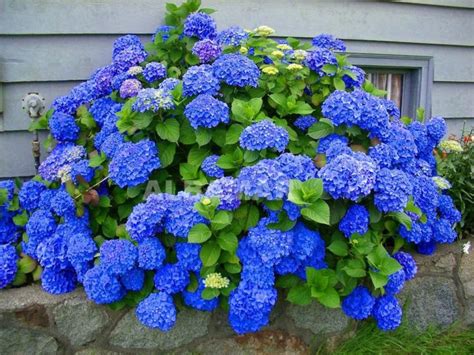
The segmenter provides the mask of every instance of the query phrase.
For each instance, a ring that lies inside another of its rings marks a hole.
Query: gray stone
[[[69,299],[86,299],[85,295],[81,288],[69,293],[61,295],[53,295],[46,293],[38,284],[24,287],[8,289],[0,291],[0,310],[5,311],[23,310],[26,308],[40,305],[49,306],[55,305]]]
[[[465,298],[474,297],[474,251],[472,251],[468,254],[463,254],[461,260],[459,271],[459,277],[463,286]]]
[[[459,243],[455,243],[450,245],[440,245],[434,254],[429,256],[420,254],[415,254],[414,257],[416,261],[418,268],[418,274],[424,274],[426,273],[431,274],[435,273],[444,274],[449,273],[453,271],[456,265],[456,261],[455,254],[459,254],[461,250]]]
[[[76,299],[72,300],[67,300],[62,304],[55,307],[53,311],[54,319],[58,331],[69,339],[73,346],[80,346],[88,343],[96,339],[97,337],[107,324],[109,317],[103,308],[88,301],[80,299]]]
[[[469,299],[466,302],[465,314],[464,321],[465,324],[470,326],[474,325],[474,297]]]
[[[53,337],[39,332],[21,328],[0,328],[0,352],[2,355],[15,354],[55,354],[58,350],[58,343]]]
[[[289,305],[287,312],[290,317],[294,322],[296,326],[302,328],[310,330],[314,334],[324,334],[336,332],[344,330],[349,325],[349,319],[344,315],[340,309],[332,309],[325,307],[314,301],[308,306]]]
[[[282,331],[272,330],[265,330],[259,332],[231,338],[221,338],[208,340],[196,346],[195,351],[201,355],[212,355],[216,354],[237,355],[272,355],[276,354],[283,355],[304,355],[309,354],[309,348],[300,338]]]
[[[110,335],[110,344],[123,348],[143,348],[147,349],[156,348],[160,350],[169,350],[190,343],[195,339],[206,335],[210,318],[210,313],[191,310],[184,310],[179,312],[175,326],[168,332],[163,332],[145,327],[136,318],[134,311],[131,310],[120,320]]]
[[[119,355],[124,354],[126,353],[114,351],[98,348],[88,348],[76,352],[73,354],[78,355]]]
[[[407,302],[406,306],[406,315],[408,323],[414,327],[423,330],[431,325],[445,327],[458,320],[461,314],[461,306],[457,297],[455,284],[453,280],[448,278],[433,276],[425,276],[423,277],[418,277],[408,282],[400,296],[402,303]]]

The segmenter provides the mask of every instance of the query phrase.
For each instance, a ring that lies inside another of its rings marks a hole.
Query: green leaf
[[[237,143],[244,128],[242,125],[238,124],[234,124],[229,127],[229,128],[226,134],[226,137],[225,144],[229,145]]]
[[[227,211],[219,211],[211,220],[211,226],[213,230],[220,230],[231,224],[233,218],[232,213],[231,213]]]
[[[148,127],[151,123],[153,119],[154,115],[154,113],[150,112],[143,112],[145,113],[137,112],[139,113],[135,113],[135,115],[133,119],[133,126],[139,129],[144,129]]]
[[[105,154],[101,153],[102,154],[97,154],[91,157],[89,161],[89,166],[92,167],[99,167],[106,159],[106,158]]]
[[[388,276],[380,274],[379,272],[374,272],[376,271],[369,270],[369,274],[374,287],[376,288],[380,288],[386,285],[388,281]]]
[[[28,221],[28,216],[26,211],[25,210],[20,214],[18,214],[13,217],[13,219],[12,219],[15,225],[22,227],[26,225]]]
[[[323,183],[321,179],[309,179],[303,183],[301,187],[301,191],[303,196],[303,200],[307,202],[313,202],[321,197],[323,192]]]
[[[302,187],[303,183],[300,181],[296,179],[291,179],[290,182],[289,189],[288,200],[298,205],[305,205],[307,204],[304,199],[303,196]]]
[[[335,240],[326,248],[329,250],[334,254],[338,256],[344,256],[348,255],[348,247],[347,243],[343,240],[339,239],[340,240]]]
[[[202,161],[210,154],[210,150],[205,148],[199,148],[199,146],[195,146],[189,151],[188,156],[188,160],[187,158],[188,163],[195,165],[201,165]]]
[[[196,138],[196,142],[197,142],[199,146],[203,146],[207,144],[211,141],[212,137],[212,134],[210,130],[204,128],[200,128],[195,132]]]
[[[407,230],[411,230],[412,226],[412,221],[411,219],[406,213],[402,212],[392,212],[387,215],[393,218],[404,226]]]
[[[215,298],[219,296],[220,292],[219,289],[205,288],[201,293],[201,297],[205,300],[210,300]]]
[[[204,224],[200,223],[200,224],[195,225],[190,231],[188,235],[188,242],[191,243],[203,243],[208,240],[211,236],[212,234],[208,226]]]
[[[18,271],[21,273],[27,274],[33,272],[35,269],[37,265],[36,261],[30,257],[25,255],[20,259],[19,259],[17,263],[18,265]]]
[[[203,245],[200,252],[200,258],[204,266],[208,266],[206,267],[212,266],[217,262],[221,253],[221,249],[219,245],[215,242],[214,241],[210,241]]]
[[[230,273],[233,274],[237,274],[241,272],[242,268],[240,264],[229,263],[225,263],[224,266],[225,270]]]
[[[322,67],[323,72],[325,72],[327,74],[335,74],[337,70],[337,65],[331,64],[327,64]]]
[[[345,82],[341,79],[343,78],[338,77],[334,77],[333,81],[334,87],[338,90],[344,91],[346,89]]]
[[[333,288],[328,288],[316,299],[323,305],[330,308],[336,308],[340,307],[340,297],[337,291]]]
[[[301,305],[309,305],[311,302],[311,289],[306,285],[298,285],[296,286],[291,288],[289,292],[287,297],[288,301],[294,304]]]
[[[8,191],[5,189],[0,189],[0,205],[4,205],[7,202],[8,198]]]
[[[233,156],[232,154],[225,154],[220,157],[217,162],[217,166],[218,166],[224,169],[232,169],[236,167]]]
[[[311,126],[308,130],[308,134],[311,138],[315,139],[319,139],[324,137],[334,132],[334,126],[331,124],[327,122],[319,121]]]
[[[161,168],[164,168],[172,164],[176,151],[176,147],[175,143],[167,144],[163,142],[159,142],[158,145],[159,149],[159,153],[161,165]]]
[[[351,259],[347,261],[346,266],[345,266],[341,269],[346,272],[346,274],[352,277],[358,278],[367,276],[366,275],[366,265],[364,261],[359,259]]]
[[[103,223],[102,224],[102,231],[105,236],[109,238],[112,238],[116,236],[117,224],[116,219],[110,216],[107,216]]]
[[[134,198],[141,194],[142,192],[142,188],[139,184],[139,186],[129,187],[127,189],[127,196],[130,198]]]
[[[191,163],[181,163],[179,168],[180,174],[184,180],[192,180],[197,178],[199,166],[190,164]]]
[[[330,210],[329,206],[326,202],[322,200],[318,200],[310,205],[311,206],[306,207],[301,210],[301,214],[308,219],[317,223],[322,224],[330,225]]]
[[[229,232],[223,232],[225,233],[220,233],[217,238],[217,241],[219,245],[222,249],[230,252],[231,253],[235,253],[236,250],[238,245],[238,240],[237,236],[233,233]]]
[[[180,127],[179,123],[176,119],[172,118],[168,118],[170,119],[167,119],[163,122],[158,122],[155,128],[155,129],[157,133],[160,138],[174,143],[178,142],[180,134]]]
[[[276,286],[280,288],[291,288],[301,283],[301,279],[298,276],[290,274],[286,274],[284,275],[279,277],[276,281]]]

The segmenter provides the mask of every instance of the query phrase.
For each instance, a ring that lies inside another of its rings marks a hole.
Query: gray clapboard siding
[[[69,36],[18,36],[0,37],[0,48],[2,48],[3,66],[3,75],[0,71],[0,81],[8,82],[83,80],[87,79],[95,68],[109,63],[111,59],[112,45],[117,36],[113,35],[102,35],[84,36],[73,35]],[[347,47],[349,52],[360,53],[431,56],[435,58],[434,81],[474,82],[474,49],[467,47],[405,44],[381,42],[366,42],[346,40]],[[142,43],[150,42],[150,35],[141,35]]]
[[[458,45],[474,45],[472,34],[474,27],[471,10],[456,8],[443,8],[435,6],[386,2],[358,1],[273,0],[244,0],[236,1],[214,0],[204,0],[203,5],[220,10],[214,15],[218,24],[222,27],[238,24],[250,28],[264,24],[278,29],[280,35],[286,36],[309,37],[316,33],[329,32],[346,39]],[[147,0],[134,1],[124,0],[107,1],[85,0],[57,1],[33,0],[4,0],[2,13],[0,17],[0,32],[6,34],[51,34],[150,33],[163,18],[165,1]]]
[[[470,83],[434,83],[432,91],[432,111],[433,115],[437,115],[449,118],[461,118],[474,117],[474,84]]]

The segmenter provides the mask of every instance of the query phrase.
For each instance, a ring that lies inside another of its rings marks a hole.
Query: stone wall
[[[331,310],[314,303],[306,308],[280,302],[272,314],[271,325],[259,333],[243,336],[236,336],[227,324],[226,315],[221,311],[208,313],[186,310],[179,313],[176,325],[170,332],[164,333],[141,326],[136,319],[133,310],[113,311],[104,306],[98,306],[88,301],[81,289],[63,296],[52,296],[41,291],[39,285],[0,291],[0,354],[119,354],[125,353],[142,354],[159,353],[182,354],[306,354],[324,341],[330,345],[352,334],[357,324],[344,316],[340,310]],[[409,282],[400,296],[405,308],[406,321],[415,328],[423,329],[430,325],[445,327],[457,321],[470,326],[474,326],[474,250],[469,254],[462,254],[462,244],[442,247],[433,257],[417,256],[419,272],[415,279]]]

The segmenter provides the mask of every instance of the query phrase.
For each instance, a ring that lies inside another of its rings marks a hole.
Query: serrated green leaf
[[[329,250],[334,254],[338,256],[344,256],[348,255],[348,246],[346,242],[342,240],[336,240],[332,242],[327,248]]]
[[[158,135],[161,139],[169,141],[174,143],[178,142],[180,134],[180,127],[179,123],[176,119],[172,118],[169,118],[162,122],[158,122],[155,128],[156,131]]]
[[[244,128],[242,125],[238,124],[234,124],[229,127],[229,128],[226,134],[225,144],[229,145],[237,143]]]
[[[220,230],[231,224],[232,220],[232,213],[227,211],[220,211],[215,214],[215,215],[211,220],[211,226],[213,230]]]
[[[310,205],[311,206],[306,207],[301,210],[301,214],[306,218],[317,223],[322,224],[330,225],[330,210],[329,206],[326,202],[322,200],[318,200]]]
[[[311,289],[306,285],[297,285],[293,287],[292,287],[289,292],[287,297],[288,301],[294,304],[301,305],[309,305],[311,302]]]
[[[235,253],[236,250],[238,245],[238,240],[237,236],[233,233],[229,232],[223,232],[225,233],[220,233],[217,238],[217,241],[219,245],[222,249],[230,252],[231,253]]]
[[[204,266],[209,267],[214,265],[218,260],[221,253],[221,248],[216,242],[212,241],[210,241],[203,245],[200,252],[200,258]]]
[[[308,134],[311,138],[315,139],[319,139],[329,135],[330,134],[334,132],[334,128],[332,124],[327,123],[320,120],[320,121],[312,125],[308,130]]]
[[[188,242],[191,243],[197,243],[201,244],[207,241],[212,235],[212,233],[207,225],[201,223],[196,225],[190,230],[190,231],[188,235]]]

